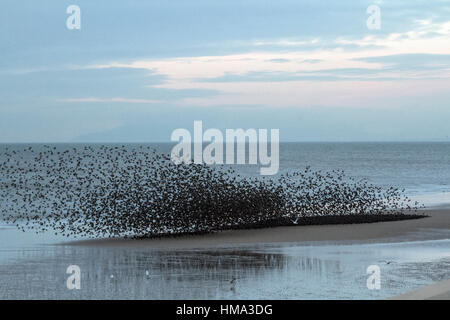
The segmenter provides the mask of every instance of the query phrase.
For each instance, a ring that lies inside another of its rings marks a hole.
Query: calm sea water
[[[302,299],[314,298],[329,299],[344,298],[379,299],[406,292],[417,287],[448,278],[450,274],[450,230],[441,235],[442,240],[395,242],[373,244],[363,243],[336,243],[253,245],[191,250],[162,250],[138,248],[110,248],[64,245],[65,239],[48,234],[21,233],[17,229],[0,225],[0,299],[55,298],[70,299],[74,298],[169,299],[177,298],[204,299]],[[280,146],[280,173],[310,166],[316,170],[328,170],[339,169],[354,177],[365,178],[375,184],[405,188],[408,194],[421,200],[428,206],[450,204],[450,143],[287,143]],[[82,272],[82,290],[68,290],[66,286],[66,268],[71,264],[79,265]],[[381,290],[368,290],[366,286],[366,267],[375,263],[381,267]],[[258,174],[258,166],[242,166],[236,168],[247,175]],[[151,144],[161,152],[170,152],[171,144]],[[27,145],[8,145],[9,149],[23,150]],[[69,144],[57,144],[57,149],[65,149],[74,146]],[[2,153],[6,145],[0,145],[0,162]],[[32,145],[39,149],[43,145]],[[229,283],[235,277],[235,284]]]

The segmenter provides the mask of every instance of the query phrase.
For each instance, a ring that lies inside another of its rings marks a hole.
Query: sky
[[[280,141],[450,141],[450,1],[432,0],[349,1],[280,0],[276,1],[254,0],[170,0],[127,0],[71,0],[3,0],[0,17],[0,142],[154,142],[169,141],[171,132],[178,128],[193,129],[193,120],[203,120],[203,128],[255,128],[280,129]],[[66,21],[70,15],[65,11],[69,5],[78,5],[81,11],[81,29],[67,29]],[[372,5],[380,7],[380,29],[369,28],[366,21],[373,15],[366,10]]]

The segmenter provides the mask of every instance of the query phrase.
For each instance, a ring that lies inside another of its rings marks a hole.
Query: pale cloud
[[[184,126],[209,114],[209,120],[217,121],[216,126],[254,126],[254,119],[267,119],[263,127],[293,128],[290,140],[303,136],[296,128],[311,125],[310,139],[330,137],[345,131],[348,115],[361,130],[347,132],[346,139],[361,138],[367,124],[375,129],[368,139],[388,138],[396,140],[403,127],[404,137],[424,139],[447,136],[450,94],[450,62],[441,56],[450,55],[450,6],[446,0],[395,1],[328,1],[292,0],[271,2],[258,0],[192,1],[188,5],[183,1],[138,1],[132,6],[116,1],[107,6],[101,1],[77,0],[87,14],[84,26],[80,32],[69,32],[64,25],[64,19],[54,19],[65,13],[55,1],[27,1],[28,12],[40,12],[23,19],[24,9],[20,1],[6,0],[1,4],[5,15],[0,60],[0,140],[5,141],[54,141],[125,125],[112,140],[128,137],[134,132],[134,122],[151,117],[151,126],[144,126],[156,141],[166,140],[168,128]],[[380,4],[382,21],[380,30],[366,29],[367,5]],[[425,118],[438,135],[418,134],[419,125],[408,126],[412,122],[420,123]],[[343,128],[321,123],[328,115],[332,125],[337,117],[342,119]],[[398,122],[386,122],[397,106],[397,115]],[[324,111],[319,116],[314,112],[322,107]],[[298,114],[303,114],[303,120],[298,123]],[[398,131],[392,135],[393,123]],[[228,116],[229,107],[235,107]],[[405,121],[402,114],[409,114]]]
[[[140,99],[133,99],[117,97],[115,98],[102,98],[92,97],[89,97],[85,98],[72,98],[60,99],[56,101],[62,102],[77,103],[81,102],[85,102],[112,103],[121,103],[142,104],[147,104],[158,103],[162,102],[160,100]]]
[[[313,39],[308,41],[304,41],[292,39],[288,39],[268,40],[261,40],[251,41],[249,44],[256,47],[261,46],[269,46],[290,47],[298,47],[312,45],[316,44],[320,42],[320,38],[315,38]]]
[[[433,23],[432,20],[416,20],[413,28],[409,31],[398,33],[392,33],[386,36],[369,35],[359,39],[353,39],[337,38],[336,43],[344,45],[356,45],[360,47],[383,46],[384,55],[391,54],[415,53],[446,54],[450,53],[450,22],[440,23]]]
[[[295,52],[280,52],[276,53],[270,52],[253,52],[249,53],[219,56],[188,57],[156,60],[140,60],[127,64],[115,63],[104,65],[92,66],[95,68],[107,68],[114,67],[140,69],[147,69],[166,77],[166,81],[162,84],[156,85],[159,87],[169,87],[174,88],[174,85],[179,84],[185,81],[194,81],[199,78],[214,78],[225,75],[230,73],[243,75],[249,72],[257,72],[261,71],[270,72],[314,71],[335,68],[337,64],[341,68],[374,68],[374,65],[363,61],[352,60],[357,57],[366,57],[367,54],[354,55],[341,51],[336,50],[334,51],[319,51],[309,52],[305,51]],[[278,63],[281,58],[285,63]],[[307,63],[312,60],[316,63]]]
[[[408,68],[392,68],[389,63],[377,58],[386,56],[422,54],[435,55],[450,54],[450,22],[435,23],[431,20],[417,20],[410,31],[385,35],[370,35],[357,39],[337,38],[332,46],[318,38],[310,41],[278,40],[250,42],[256,49],[252,52],[237,54],[142,60],[137,60],[130,63],[113,63],[91,66],[95,68],[107,68],[114,67],[140,69],[146,69],[163,76],[166,80],[150,87],[178,90],[185,89],[199,89],[216,90],[222,94],[206,97],[187,97],[179,101],[180,104],[190,106],[207,106],[240,104],[282,106],[307,106],[316,105],[339,106],[371,106],[401,103],[401,98],[437,94],[444,94],[449,91],[449,67],[421,69],[412,65]],[[287,49],[278,52],[258,50],[264,44],[283,46]],[[355,50],[349,50],[347,46],[355,46]],[[316,46],[302,48],[312,44]]]
[[[206,83],[206,87],[213,89],[220,88],[228,93],[214,98],[184,98],[184,104],[191,106],[201,106],[208,107],[212,105],[224,105],[255,104],[282,107],[307,107],[314,106],[349,107],[361,108],[372,107],[406,106],[411,105],[410,101],[427,98],[431,100],[437,95],[449,95],[449,89],[448,80],[435,80],[429,81],[412,80],[408,81],[344,81],[339,82],[319,81],[266,82],[255,83],[251,82],[229,83]]]

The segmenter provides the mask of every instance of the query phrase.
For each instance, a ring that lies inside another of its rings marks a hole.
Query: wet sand
[[[236,230],[224,231],[205,235],[187,236],[172,238],[131,240],[132,239],[102,239],[65,242],[64,245],[88,246],[123,247],[173,248],[199,248],[216,247],[240,244],[256,244],[322,241],[374,241],[382,239],[386,242],[390,239],[397,241],[433,240],[447,238],[450,230],[450,209],[432,209],[423,211],[428,217],[420,219],[360,224],[332,225],[304,226],[296,226],[246,230]]]
[[[52,233],[43,234],[23,233],[14,227],[0,231],[0,299],[355,299],[387,299],[447,279],[450,268],[450,210],[434,210],[427,213],[431,216],[423,219],[353,225],[305,226],[250,230],[228,231],[210,235],[157,240],[95,240],[71,242],[62,237],[54,237]],[[68,290],[66,284],[68,275],[66,271],[69,265],[78,265],[83,273],[82,290]],[[380,267],[382,274],[381,290],[368,290],[367,285],[367,267],[374,264]],[[439,291],[433,290],[426,298],[441,299],[448,297],[448,289]],[[232,278],[237,278],[235,284],[229,284]],[[326,240],[317,242],[307,241]]]
[[[443,281],[414,290],[407,293],[390,298],[390,300],[450,300],[450,279]]]

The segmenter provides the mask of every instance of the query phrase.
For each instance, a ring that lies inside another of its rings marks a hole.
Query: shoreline
[[[413,290],[404,294],[399,295],[388,298],[388,300],[450,300],[450,278],[436,283],[419,288],[420,289]]]
[[[450,209],[428,209],[422,210],[428,217],[418,219],[352,224],[285,226],[268,228],[252,229],[230,230],[201,235],[182,236],[170,238],[148,239],[125,239],[121,238],[81,240],[60,243],[60,245],[81,246],[119,247],[165,248],[170,249],[188,249],[218,247],[234,245],[249,245],[281,243],[302,243],[325,241],[333,242],[340,241],[365,241],[372,242],[383,239],[387,241],[392,238],[403,241],[434,240],[448,238],[446,232],[450,231]]]

